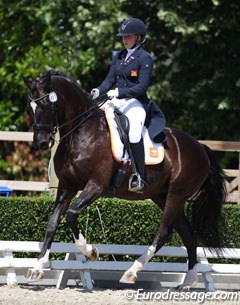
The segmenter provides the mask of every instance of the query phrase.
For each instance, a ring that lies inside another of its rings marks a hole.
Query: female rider
[[[130,18],[123,22],[117,35],[122,38],[125,49],[118,51],[114,57],[108,73],[105,79],[99,87],[92,89],[91,93],[93,100],[103,94],[107,94],[115,108],[119,110],[128,117],[130,125],[129,128],[129,139],[138,174],[135,179],[132,180],[132,184],[129,190],[135,192],[139,192],[143,190],[144,186],[144,149],[142,135],[142,131],[146,117],[146,107],[149,103],[149,99],[147,95],[147,90],[150,82],[153,66],[153,61],[151,55],[142,48],[147,32],[145,24],[140,19],[134,18]],[[106,111],[107,102],[105,108]]]

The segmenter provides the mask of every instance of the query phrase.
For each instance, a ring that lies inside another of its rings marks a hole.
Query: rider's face
[[[123,43],[125,47],[125,48],[129,49],[133,48],[136,43],[138,39],[137,35],[132,35],[128,36],[123,36]]]

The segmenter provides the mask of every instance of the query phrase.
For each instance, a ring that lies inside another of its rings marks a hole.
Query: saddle
[[[114,112],[114,118],[117,125],[117,129],[121,140],[124,145],[124,149],[128,149],[127,150],[130,156],[130,149],[131,151],[130,144],[128,135],[129,133],[129,129],[130,127],[129,120],[122,112],[117,109],[115,109]]]
[[[127,178],[130,174],[129,182],[137,173],[135,162],[131,148],[128,134],[129,134],[130,123],[128,119],[122,112],[115,108],[109,113],[105,112],[106,119],[108,123],[110,131],[111,136],[111,140],[112,152],[115,159],[120,165],[118,170],[113,179],[112,185],[114,189],[119,188]],[[150,139],[147,128],[144,126],[142,136],[144,141],[145,161],[145,165],[152,165],[159,164],[164,158],[164,146],[160,143],[155,143]]]
[[[129,138],[128,133],[129,135],[129,130],[130,126],[128,118],[120,111],[117,109],[114,110],[114,118],[117,125],[117,129],[121,140],[124,145],[124,149],[123,154],[125,154],[126,149],[131,159],[132,169],[132,175],[136,173],[137,173],[136,167],[134,159],[130,145]],[[129,164],[123,163],[121,163],[121,167],[118,170],[114,178],[113,185],[115,188],[119,188],[123,183],[128,176],[128,174]]]

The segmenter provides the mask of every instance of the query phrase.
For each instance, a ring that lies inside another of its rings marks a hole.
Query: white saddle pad
[[[152,142],[149,136],[148,131],[146,127],[144,127],[143,130],[142,136],[143,136],[145,155],[145,164],[148,165],[153,165],[158,164],[162,162],[164,158],[164,148],[162,144],[160,143],[156,143]],[[111,143],[112,153],[116,161],[120,163],[121,162],[130,162],[130,158],[126,150],[124,155],[124,146],[120,138],[115,121],[112,117],[108,117],[105,112],[107,121],[109,126],[111,138]]]

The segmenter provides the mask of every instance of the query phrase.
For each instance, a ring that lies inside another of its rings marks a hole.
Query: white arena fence
[[[7,180],[0,180],[0,186],[4,186],[8,187],[14,191],[42,192],[46,191],[50,191],[53,198],[56,194],[56,189],[58,185],[58,183],[57,178],[55,174],[54,167],[52,164],[52,157],[53,157],[57,147],[57,144],[55,144],[52,149],[51,152],[51,159],[50,159],[48,172],[49,180],[48,182],[38,181],[29,181]],[[0,131],[0,141],[5,141],[28,142],[32,142],[33,140],[33,132],[14,132]],[[58,134],[55,136],[58,137]]]
[[[240,142],[236,141],[206,141],[200,140],[199,142],[205,144],[215,151],[221,151],[234,152],[238,153],[239,163],[239,169],[224,169],[225,172],[228,177],[228,181],[226,184],[228,195],[227,201],[230,202],[240,203]],[[56,194],[56,189],[58,182],[54,170],[54,168],[51,161],[49,167],[49,182],[31,181],[2,180],[0,180],[0,185],[6,186],[10,188],[14,191],[33,191],[37,192],[50,191],[53,196]],[[0,131],[0,141],[18,141],[33,142],[33,132],[12,132]],[[51,157],[53,156],[57,147],[57,143],[52,149]]]
[[[73,285],[81,285],[88,290],[92,290],[95,285],[109,286],[115,284],[115,288],[121,288],[121,284],[132,289],[132,285],[123,284],[117,283],[124,272],[131,266],[132,262],[128,261],[124,261],[118,256],[129,255],[138,257],[146,251],[147,246],[139,245],[119,245],[99,244],[95,245],[98,249],[100,253],[100,260],[95,262],[86,261],[85,257],[81,255],[73,243],[55,243],[52,244],[51,253],[61,253],[65,254],[65,259],[61,260],[50,260],[50,264],[45,268],[45,278],[41,281],[32,283],[35,285],[56,285],[57,288],[62,288]],[[209,263],[209,259],[217,257],[207,249],[199,247],[197,253],[199,263],[197,267],[199,278],[199,282],[198,287],[204,288],[208,291],[213,291],[216,289],[239,289],[240,277],[240,265],[235,263],[234,260],[240,259],[240,249],[224,249],[222,256],[233,261],[233,263],[225,264],[213,263]],[[22,252],[31,253],[39,253],[42,246],[42,242],[24,241],[0,241],[0,283],[10,285],[27,284],[27,279],[25,278],[28,268],[32,268],[36,262],[37,258],[16,258],[14,254]],[[156,262],[152,261],[148,263],[144,270],[138,273],[138,279],[135,285],[146,283],[153,287],[176,287],[183,279],[187,271],[187,252],[185,247],[171,247],[166,246],[159,250],[156,255],[158,257],[179,257],[184,258],[185,262],[181,263],[169,262]],[[102,260],[102,255],[108,255],[109,260]]]
[[[132,262],[128,261],[116,260],[114,256],[125,255],[139,256],[145,252],[147,246],[129,245],[110,245],[102,244],[96,245],[100,252],[100,255],[109,255],[109,261],[102,260],[95,262],[87,262],[84,256],[80,255],[78,250],[72,243],[53,243],[51,251],[54,253],[62,253],[66,256],[64,260],[51,260],[47,269],[46,267],[44,280],[39,283],[33,284],[48,285],[55,285],[59,288],[63,288],[69,285],[75,285],[80,283],[82,286],[89,290],[93,289],[94,285],[113,285],[120,288],[122,284],[117,284],[122,275],[130,266]],[[198,248],[197,250],[199,263],[198,268],[199,279],[201,287],[205,287],[207,291],[214,291],[215,288],[222,289],[239,289],[240,277],[240,266],[233,261],[240,258],[240,249],[225,249],[223,255],[234,262],[229,264],[209,263],[209,259],[216,258],[208,249]],[[14,255],[20,252],[39,253],[43,243],[36,242],[16,241],[0,241],[0,283],[9,285],[24,284],[28,283],[25,276],[28,269],[33,267],[37,259],[35,258],[16,258]],[[187,252],[184,247],[163,247],[155,256],[170,257],[182,257],[186,262],[182,263],[151,262],[146,266],[145,270],[138,273],[138,279],[137,283],[147,283],[154,286],[171,286],[176,287],[183,279],[187,271]],[[239,157],[239,168],[235,170],[231,169],[224,169],[229,179],[227,183],[228,199],[227,201],[240,203],[240,142],[220,141],[200,141],[216,151],[229,151],[238,153]],[[49,182],[31,181],[0,180],[0,184],[12,188],[13,190],[28,191],[51,191],[54,197],[58,182],[52,165],[50,161],[49,172]],[[0,131],[0,141],[24,141],[31,142],[33,138],[33,133],[29,132],[6,132]],[[55,145],[52,150],[51,158],[54,155],[57,145]],[[130,285],[129,288],[134,287]]]

